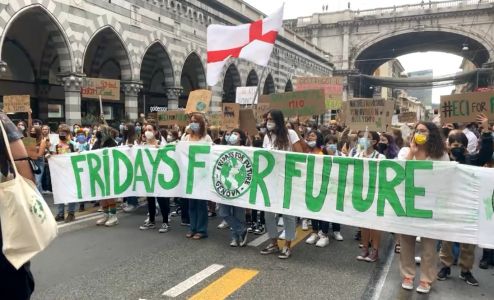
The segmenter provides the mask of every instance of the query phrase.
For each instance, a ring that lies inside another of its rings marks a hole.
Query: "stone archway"
[[[268,74],[265,80],[263,90],[263,95],[265,95],[272,94],[276,92],[273,78],[271,74]]]
[[[237,68],[234,64],[230,64],[230,65],[226,71],[223,83],[223,94],[222,101],[224,102],[231,103],[235,103],[236,97],[236,88],[242,86],[240,75],[240,74]]]
[[[182,97],[180,105],[185,107],[190,92],[198,89],[202,89],[207,88],[205,71],[200,58],[199,55],[192,51],[187,57],[184,63],[182,70],[181,76],[181,80],[180,84],[182,89]]]
[[[247,78],[246,82],[246,86],[257,86],[259,82],[259,79],[257,74],[255,70],[251,70],[248,75]]]
[[[294,91],[292,81],[289,79],[286,83],[285,88],[285,92],[292,92]]]

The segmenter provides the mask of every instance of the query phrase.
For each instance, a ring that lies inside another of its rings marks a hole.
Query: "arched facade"
[[[274,80],[271,74],[268,74],[265,80],[263,90],[263,95],[267,95],[275,93],[276,91]]]
[[[236,88],[242,86],[240,75],[240,74],[236,66],[232,62],[227,69],[223,82],[223,95],[222,102],[233,103],[235,102],[236,96]]]

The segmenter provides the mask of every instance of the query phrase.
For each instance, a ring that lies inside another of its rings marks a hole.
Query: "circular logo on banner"
[[[214,166],[213,172],[213,182],[216,192],[223,197],[229,199],[234,199],[239,197],[245,193],[250,187],[252,180],[252,163],[249,157],[244,152],[234,149],[226,151],[219,156]]]

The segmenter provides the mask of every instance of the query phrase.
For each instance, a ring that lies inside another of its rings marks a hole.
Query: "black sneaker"
[[[254,234],[256,235],[260,235],[264,234],[265,230],[265,229],[264,225],[263,225],[259,223],[260,224],[257,224],[255,231],[254,229]]]
[[[361,232],[362,231],[358,230],[355,235],[354,238],[355,240],[360,241],[361,239]]]
[[[56,214],[55,221],[57,222],[64,221],[64,215],[62,214],[58,214],[57,216]]]
[[[263,255],[271,254],[276,253],[278,253],[280,250],[277,244],[271,243],[267,246],[267,247],[260,251],[262,252],[259,252]]]
[[[450,267],[442,267],[440,271],[439,271],[437,275],[437,279],[440,281],[442,281],[446,280],[451,273],[451,271]]]
[[[482,258],[479,263],[479,268],[484,269],[488,269],[489,265],[489,260],[487,259]]]
[[[468,272],[461,272],[459,278],[465,280],[466,283],[473,286],[478,286],[479,284],[479,282],[475,279],[470,271],[466,271]]]

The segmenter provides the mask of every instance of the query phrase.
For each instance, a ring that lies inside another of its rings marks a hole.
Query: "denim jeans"
[[[58,215],[64,215],[65,211],[65,204],[58,204],[57,208],[58,212]],[[72,203],[68,203],[68,213],[74,213],[75,211],[76,203],[74,202]]]
[[[34,174],[35,176],[36,187],[40,193],[43,192],[42,182],[43,172],[44,174],[45,165],[44,158],[40,158],[36,160],[34,160],[34,162],[38,167],[40,171],[40,173],[38,174]]]
[[[194,234],[198,233],[207,236],[208,220],[208,202],[204,200],[193,199],[189,199],[189,208],[190,228],[190,232]]]
[[[296,226],[296,222],[297,218],[293,216],[283,215],[283,219],[285,234],[285,241],[291,241],[295,239]],[[265,212],[265,219],[266,227],[268,234],[269,238],[273,239],[278,237],[277,221],[276,214],[269,212]]]
[[[219,209],[219,215],[224,218],[224,219],[232,229],[231,233],[232,239],[240,240],[242,236],[246,230],[246,225],[245,208],[237,207],[228,205],[220,204]]]

